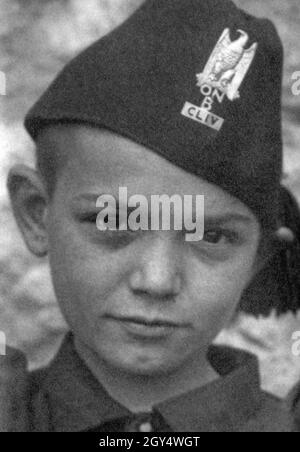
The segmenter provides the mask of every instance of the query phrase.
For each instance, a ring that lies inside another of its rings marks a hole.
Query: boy
[[[88,49],[67,66],[26,117],[25,126],[37,144],[37,170],[18,165],[10,171],[8,185],[15,215],[28,247],[37,256],[48,255],[57,298],[71,330],[57,356],[48,368],[30,378],[26,397],[27,415],[23,429],[33,431],[138,431],[142,432],[195,431],[292,431],[292,422],[278,400],[260,390],[257,361],[252,355],[224,347],[211,347],[212,341],[234,314],[245,290],[260,268],[275,243],[293,238],[293,233],[279,224],[281,163],[282,155],[280,105],[282,48],[271,22],[250,17],[227,0],[189,1],[148,0],[128,21]],[[116,230],[99,231],[96,226],[98,215],[97,200],[102,193],[112,195],[118,201],[114,213],[119,221],[123,205],[117,194],[120,187],[126,187],[130,196],[138,194],[149,200],[154,195],[205,195],[205,229],[202,241],[187,242],[183,230],[125,230],[121,226]],[[292,302],[280,310],[296,309]]]

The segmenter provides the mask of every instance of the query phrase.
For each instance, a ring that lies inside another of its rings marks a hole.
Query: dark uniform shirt
[[[221,377],[209,384],[154,406],[151,413],[134,414],[114,400],[110,396],[83,362],[75,350],[72,335],[68,335],[56,357],[48,368],[32,375],[30,399],[30,431],[54,431],[73,432],[86,431],[109,432],[143,431],[166,432],[227,432],[231,431],[242,432],[292,431],[292,421],[282,402],[275,397],[261,391],[257,359],[248,353],[227,347],[211,347],[208,358]]]
[[[300,381],[291,391],[287,399],[287,405],[293,415],[295,424],[295,428],[297,432],[300,432]]]

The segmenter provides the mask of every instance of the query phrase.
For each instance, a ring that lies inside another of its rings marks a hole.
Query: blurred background
[[[8,200],[5,182],[9,167],[16,162],[34,164],[34,146],[23,129],[22,123],[25,113],[64,65],[81,50],[121,22],[144,1],[141,0],[0,0],[0,69],[6,76],[6,95],[0,95],[0,309],[0,331],[5,332],[9,344],[19,348],[27,354],[30,368],[35,368],[46,364],[55,352],[67,328],[57,306],[50,281],[47,261],[37,260],[26,251],[14,222]],[[225,342],[253,351],[260,358],[263,387],[283,398],[295,382],[300,379],[300,357],[292,355],[292,334],[300,329],[300,316],[287,315],[277,318],[274,314],[267,318],[257,319],[241,314],[230,327],[219,336],[218,341]],[[300,0],[236,0],[237,4],[255,15],[267,17],[273,20],[283,41],[285,52],[285,64],[283,98],[283,127],[286,182],[300,202],[300,97],[292,94],[292,74],[300,70]]]

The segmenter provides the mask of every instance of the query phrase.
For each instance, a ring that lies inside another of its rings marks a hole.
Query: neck
[[[80,357],[112,398],[134,413],[151,411],[153,406],[169,399],[180,395],[209,383],[218,378],[218,375],[210,365],[205,356],[195,356],[187,363],[181,366],[181,368],[170,373],[151,375],[142,375],[130,373],[110,366],[101,359],[83,343],[75,339],[75,347]]]

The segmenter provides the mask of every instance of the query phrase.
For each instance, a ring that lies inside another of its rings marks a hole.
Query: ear
[[[48,235],[46,225],[46,219],[48,212],[48,208],[49,200],[45,186],[40,175],[35,170],[23,165],[16,165],[10,171],[8,177],[7,185],[15,218],[29,250],[38,257],[43,257],[47,255],[48,249]]]

